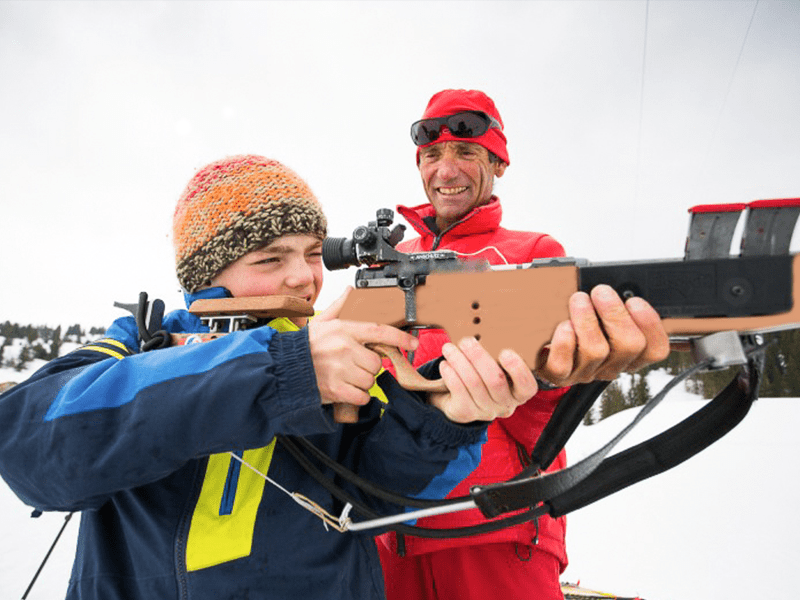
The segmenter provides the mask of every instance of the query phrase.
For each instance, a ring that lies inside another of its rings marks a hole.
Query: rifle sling
[[[713,401],[677,425],[650,440],[611,457],[605,458],[609,453],[663,398],[669,390],[681,381],[707,365],[699,364],[675,378],[656,396],[645,405],[634,420],[614,438],[599,450],[573,466],[554,473],[505,483],[473,488],[471,495],[485,517],[490,518],[509,512],[534,506],[542,502],[548,505],[551,516],[557,517],[589,504],[621,489],[674,467],[701,451],[723,436],[742,420],[757,396],[758,382],[758,369],[751,357],[747,366]]]
[[[548,468],[582,421],[585,415],[610,382],[606,381],[599,381],[588,384],[577,384],[572,386],[560,400],[543,431],[536,443],[529,460],[530,466],[514,479],[530,476],[541,470]]]
[[[670,469],[700,452],[727,434],[745,417],[757,396],[759,371],[750,364],[747,372],[737,375],[724,390],[703,408],[672,428],[649,440],[605,460],[598,469],[578,485],[548,501],[550,516],[557,517],[583,507],[629,486]]]

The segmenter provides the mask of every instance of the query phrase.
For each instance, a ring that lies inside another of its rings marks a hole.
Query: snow
[[[793,581],[792,572],[800,562],[800,551],[796,541],[800,535],[800,519],[795,515],[800,496],[793,457],[798,456],[797,425],[800,421],[800,400],[792,398],[764,398],[757,401],[743,422],[719,442],[675,469],[631,487],[568,516],[567,537],[570,565],[562,578],[621,595],[638,595],[648,600],[719,600],[763,598],[784,598]],[[706,401],[677,389],[636,428],[625,447],[659,433],[702,407]],[[581,427],[567,446],[568,456],[573,462],[608,440],[634,418],[634,409],[613,416],[591,427]],[[651,390],[660,389],[660,384],[649,379]]]
[[[800,489],[793,460],[800,446],[796,424],[800,422],[800,398],[766,398],[758,400],[742,423],[719,442],[687,462],[662,475],[640,483],[568,516],[568,549],[571,563],[561,579],[599,590],[651,600],[751,600],[755,598],[786,598],[794,582],[792,573],[800,562],[800,518],[795,515],[800,502]],[[0,482],[0,588],[3,597],[20,599],[64,521],[64,513],[48,513],[36,519],[29,518],[31,510],[20,502],[4,484]],[[29,600],[63,598],[77,541],[78,515],[71,521],[30,594]],[[705,401],[678,388],[641,422],[621,448],[658,433],[702,407]],[[631,409],[588,427],[580,427],[566,448],[572,462],[600,447],[631,421],[637,409]],[[29,374],[0,370],[0,380],[20,381]],[[653,373],[648,381],[654,391],[666,381],[665,373]]]

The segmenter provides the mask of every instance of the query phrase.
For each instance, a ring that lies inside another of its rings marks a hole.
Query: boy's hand
[[[522,404],[536,394],[538,387],[534,376],[521,357],[513,351],[502,350],[496,362],[474,338],[465,338],[457,345],[446,343],[442,349],[445,360],[440,365],[440,371],[449,391],[444,393],[429,393],[429,402],[440,409],[451,421],[462,423],[477,421],[490,421],[498,417],[509,417]]]
[[[624,371],[635,371],[646,365],[665,359],[670,352],[669,339],[658,314],[644,299],[634,297],[624,303],[611,286],[599,285],[592,289],[590,295],[580,292],[573,294],[569,302],[570,320],[562,322],[557,328],[550,344],[540,357],[540,365],[536,372],[544,379],[556,385],[563,386],[600,380],[613,380]]]
[[[391,326],[360,322],[338,320],[338,315],[352,287],[348,287],[344,294],[327,309],[309,322],[309,344],[317,382],[323,404],[342,403],[357,407],[368,403],[370,397],[367,391],[374,385],[374,380],[382,365],[382,358],[378,353],[365,347],[368,343],[378,343],[394,346],[407,351],[415,350],[419,341],[411,335]],[[340,409],[335,417],[338,422],[344,418],[354,421],[352,411],[347,417]]]

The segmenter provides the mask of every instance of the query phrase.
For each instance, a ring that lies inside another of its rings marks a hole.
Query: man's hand
[[[477,421],[490,421],[498,417],[509,417],[518,406],[530,399],[539,390],[535,378],[520,356],[513,351],[502,350],[496,362],[474,338],[465,338],[457,345],[446,343],[442,349],[445,360],[440,364],[440,373],[448,388],[449,392],[428,394],[430,403],[441,410],[451,421],[462,423]]]
[[[323,404],[342,403],[359,406],[367,404],[370,397],[367,391],[371,388],[382,365],[382,356],[364,346],[369,343],[379,343],[397,347],[407,351],[415,350],[419,341],[411,335],[391,326],[341,320],[337,318],[347,296],[352,289],[348,287],[344,294],[327,309],[309,322],[308,328],[310,349],[318,386]]]
[[[614,380],[623,371],[635,371],[649,364],[665,359],[670,351],[669,338],[656,311],[643,299],[636,297],[623,302],[614,290],[609,285],[598,285],[588,294],[579,291],[570,298],[570,320],[559,324],[548,347],[541,355],[536,374],[544,380],[555,385],[563,386],[600,380]]]

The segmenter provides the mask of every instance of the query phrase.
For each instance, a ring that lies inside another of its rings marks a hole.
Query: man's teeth
[[[461,193],[467,190],[467,186],[462,186],[460,187],[440,187],[439,190],[440,193],[446,195],[452,195]]]

